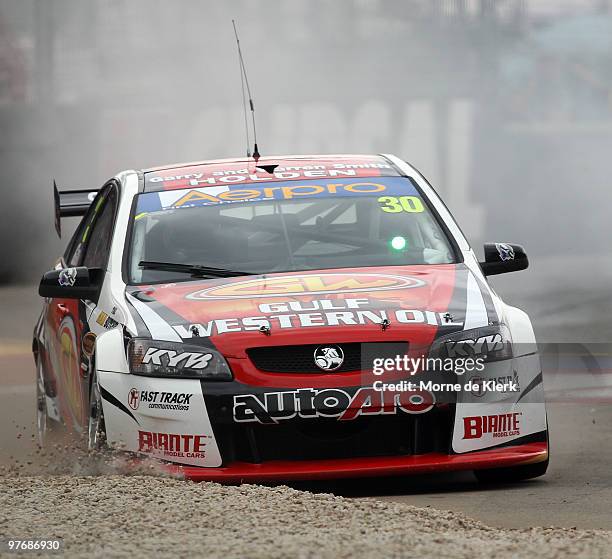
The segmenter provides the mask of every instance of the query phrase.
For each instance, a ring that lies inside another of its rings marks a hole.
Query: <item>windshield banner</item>
[[[415,186],[408,177],[376,177],[360,179],[332,179],[278,182],[261,184],[212,186],[146,193],[139,196],[136,215],[164,210],[236,203],[261,202],[275,200],[289,200],[304,201],[316,198],[365,197],[378,196],[383,210],[392,213],[400,211],[409,211],[418,212],[423,211],[420,196]]]

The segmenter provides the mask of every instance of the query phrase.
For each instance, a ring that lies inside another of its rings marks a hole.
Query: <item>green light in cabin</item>
[[[406,248],[407,242],[405,238],[401,236],[397,236],[392,238],[390,243],[392,248],[395,250],[402,250]]]

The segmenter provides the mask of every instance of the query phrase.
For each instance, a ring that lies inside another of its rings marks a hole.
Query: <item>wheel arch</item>
[[[37,365],[38,363],[40,348],[39,346],[40,342],[35,336],[32,341],[32,345],[31,348],[34,360]]]
[[[522,353],[527,352],[537,352],[536,339],[532,323],[530,318],[526,312],[519,308],[504,304],[503,309],[504,321],[509,327],[512,337],[513,344],[518,345]]]
[[[92,356],[94,360],[96,371],[103,371],[129,374],[123,330],[120,326],[103,333],[96,338],[95,347]]]

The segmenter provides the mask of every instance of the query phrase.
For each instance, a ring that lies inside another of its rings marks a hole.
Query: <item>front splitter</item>
[[[548,446],[546,442],[535,442],[519,445],[455,455],[437,453],[400,457],[387,457],[300,461],[271,461],[260,464],[235,462],[225,467],[207,468],[170,464],[163,466],[172,474],[196,481],[214,481],[222,483],[264,482],[302,480],[314,480],[418,474],[515,466],[545,461],[548,456]]]

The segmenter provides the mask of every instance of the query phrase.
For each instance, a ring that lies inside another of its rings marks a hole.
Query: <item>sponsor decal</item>
[[[502,350],[504,346],[503,340],[501,334],[497,333],[496,334],[480,337],[474,340],[471,339],[455,341],[449,341],[445,343],[449,357],[467,357],[482,354],[487,354],[490,352]]]
[[[256,422],[264,424],[271,424],[296,417],[310,419],[319,417],[334,418],[341,420],[352,420],[362,415],[396,414],[398,411],[410,414],[422,414],[432,409],[435,403],[435,396],[429,391],[406,391],[400,392],[378,391],[371,387],[361,387],[353,394],[341,389],[322,389],[306,388],[293,391],[269,392],[261,395],[249,394],[234,396],[233,416],[236,422]]]
[[[374,324],[380,326],[387,321],[391,324],[409,324],[422,325],[426,324],[437,327],[453,327],[462,326],[464,322],[447,322],[444,318],[444,313],[434,311],[413,309],[379,310],[357,309],[348,302],[360,300],[347,300],[343,302],[328,300],[328,308],[337,308],[342,310],[323,312],[307,312],[272,314],[276,309],[283,308],[272,304],[263,304],[258,307],[265,315],[236,318],[215,319],[202,323],[171,326],[181,338],[188,339],[194,337],[207,337],[235,332],[254,331],[270,331],[273,327],[283,329],[315,327],[330,327]]]
[[[478,416],[463,417],[464,431],[463,439],[480,439],[486,434],[491,434],[493,438],[502,438],[520,435],[520,419],[523,412]]]
[[[107,314],[105,312],[101,311],[98,316],[96,320],[97,324],[107,329],[111,329],[117,326],[119,324]]]
[[[260,174],[250,173],[248,169],[241,169],[234,171],[219,171],[212,174],[215,176],[206,176],[202,173],[195,173],[163,177],[152,177],[148,179],[150,183],[159,182],[187,181],[190,186],[194,187],[210,185],[243,183],[248,182],[270,182],[288,180],[347,177],[357,177],[356,169],[345,168],[327,169],[323,166],[313,166],[309,169],[303,168],[294,168],[290,169],[278,166],[273,174],[265,173]],[[372,165],[367,167],[377,168]]]
[[[502,385],[508,389],[502,392],[520,392],[520,384],[517,370],[513,371],[513,375],[505,375],[492,378],[485,378],[477,376],[470,379],[470,391],[473,396],[478,397],[482,397],[487,392],[494,391],[498,385]]]
[[[138,409],[141,403],[146,404],[149,409],[163,409],[179,411],[187,411],[190,407],[190,401],[194,393],[165,392],[161,391],[140,390],[136,388],[132,388],[128,394],[128,405],[134,410]]]
[[[279,165],[275,165],[272,172],[264,171],[263,166],[253,168],[243,163],[220,165],[209,165],[193,168],[194,172],[190,172],[179,174],[147,174],[146,183],[178,183],[182,186],[188,184],[192,186],[212,185],[228,183],[254,183],[270,181],[330,178],[345,176],[352,177],[386,174],[395,174],[391,166],[385,162],[361,160],[357,161],[337,162],[334,163],[317,161],[310,163],[302,163]]]
[[[58,277],[58,282],[60,286],[71,287],[75,285],[77,276],[77,272],[76,268],[67,268],[61,270]]]
[[[104,327],[106,321],[109,317],[104,311],[100,312],[96,320],[96,321],[99,325]]]
[[[128,396],[128,404],[131,408],[135,410],[138,409],[140,401],[140,392],[137,388],[133,388],[129,391]]]
[[[497,249],[499,256],[502,261],[510,261],[515,259],[515,254],[514,250],[512,246],[506,243],[496,243],[495,245]]]
[[[153,347],[149,347],[142,359],[142,364],[162,365],[162,358],[168,362],[163,364],[172,367],[176,367],[184,361],[182,366],[186,368],[197,369],[204,369],[208,366],[209,362],[212,358],[212,354],[208,353],[190,352],[185,352],[179,353],[173,350],[164,349],[160,349]]]
[[[357,177],[354,170],[330,170],[330,177],[325,180],[296,180],[300,177],[285,177],[286,181],[278,181],[279,177],[272,177],[266,173],[257,180],[260,184],[244,184],[244,177],[239,175],[230,175],[223,177],[191,178],[188,182],[183,179],[181,184],[174,183],[170,189],[154,192],[148,192],[139,196],[135,216],[167,209],[176,209],[244,203],[268,202],[272,200],[309,200],[325,198],[375,197],[392,212],[401,207],[401,211],[419,211],[423,206],[413,182],[405,177],[393,176],[377,177],[373,179]]]
[[[204,289],[187,295],[186,299],[195,300],[243,299],[310,295],[335,294],[395,290],[421,287],[425,285],[424,281],[411,277],[372,273],[340,274],[327,273],[322,274],[297,275],[240,281]]]
[[[309,183],[303,184],[282,184],[262,188],[240,189],[232,189],[228,187],[206,188],[194,188],[183,191],[174,191],[171,201],[167,192],[159,196],[164,209],[219,204],[226,202],[253,202],[265,200],[290,200],[298,198],[318,197],[322,195],[375,194],[387,191],[387,187],[383,184],[371,182],[355,182],[348,184],[340,182],[316,184]],[[177,200],[176,194],[181,194]],[[164,200],[168,200],[164,206]]]
[[[108,317],[105,322],[103,326],[107,329],[111,329],[116,327],[117,325],[118,327],[118,322],[112,318],[110,317]]]
[[[167,457],[200,458],[205,458],[205,448],[212,437],[207,435],[181,434],[175,434],[144,431],[138,430],[138,451],[148,453],[161,454]]]
[[[81,345],[83,353],[88,357],[92,356],[95,348],[96,336],[93,332],[88,332],[83,336]]]
[[[317,347],[314,353],[314,360],[316,365],[322,370],[330,372],[340,368],[344,361],[344,353],[340,346],[335,345],[331,346],[321,346]]]

